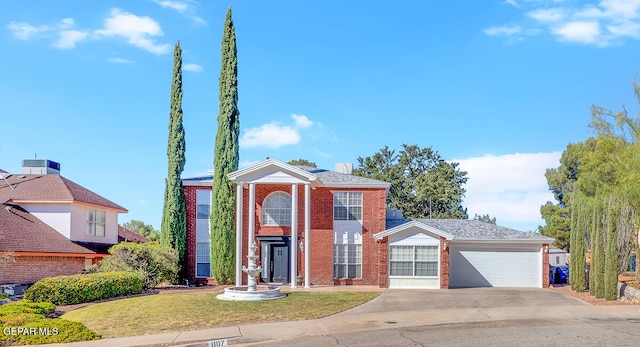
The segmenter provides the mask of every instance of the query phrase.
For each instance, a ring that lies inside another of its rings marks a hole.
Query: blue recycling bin
[[[557,279],[557,283],[562,284],[564,284],[568,282],[569,274],[569,267],[567,266],[558,266],[556,269]]]
[[[557,272],[556,266],[550,266],[549,269],[549,283],[552,284],[556,284],[556,270]]]

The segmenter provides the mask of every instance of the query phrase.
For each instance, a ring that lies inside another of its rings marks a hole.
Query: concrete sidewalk
[[[466,322],[530,319],[640,319],[640,305],[602,306],[590,305],[568,296],[545,289],[521,289],[475,288],[474,289],[436,290],[388,290],[372,301],[347,311],[328,317],[315,320],[242,325],[227,327],[142,336],[107,339],[57,345],[87,347],[174,345],[191,346],[207,346],[207,341],[226,340],[229,345],[246,345],[305,337],[390,328]]]

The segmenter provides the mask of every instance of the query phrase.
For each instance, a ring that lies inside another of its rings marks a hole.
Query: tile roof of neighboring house
[[[489,240],[494,241],[498,240],[511,241],[519,240],[542,241],[553,242],[554,239],[543,236],[537,233],[527,232],[520,231],[490,223],[476,220],[460,219],[413,219],[414,220],[452,235],[454,240]],[[387,220],[387,230],[399,226],[412,220],[412,219],[392,219]]]
[[[117,210],[121,212],[128,212],[125,208],[57,174],[41,175],[27,174],[29,175],[11,175],[6,178],[11,187],[10,188],[4,180],[0,180],[0,203],[11,201],[19,202],[24,201],[70,202],[82,202],[100,206]]]
[[[18,206],[0,204],[0,246],[0,251],[21,252],[69,253],[93,254],[97,253],[73,242],[37,218]]]
[[[142,243],[151,241],[149,239],[135,232],[129,230],[119,225],[118,226],[118,242],[138,242]]]

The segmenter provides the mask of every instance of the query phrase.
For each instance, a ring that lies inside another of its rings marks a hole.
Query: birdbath
[[[243,267],[243,271],[247,273],[248,277],[248,286],[247,291],[256,291],[257,282],[257,278],[262,271],[262,267],[256,267],[256,261],[258,257],[256,254],[257,245],[253,241],[249,249],[249,255],[247,256],[249,261],[248,267]]]

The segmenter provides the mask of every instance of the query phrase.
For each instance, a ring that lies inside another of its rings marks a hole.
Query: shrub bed
[[[56,305],[69,305],[111,298],[119,296],[138,294],[142,292],[142,282],[136,273],[130,272],[105,272],[103,273],[97,273],[81,275],[60,276],[45,278],[37,282],[24,293],[24,298],[36,302],[50,302]]]
[[[0,345],[27,344],[64,343],[99,339],[98,335],[79,322],[74,322],[59,318],[47,318],[46,315],[55,312],[55,305],[48,303],[35,303],[25,300],[15,302],[0,306]]]

